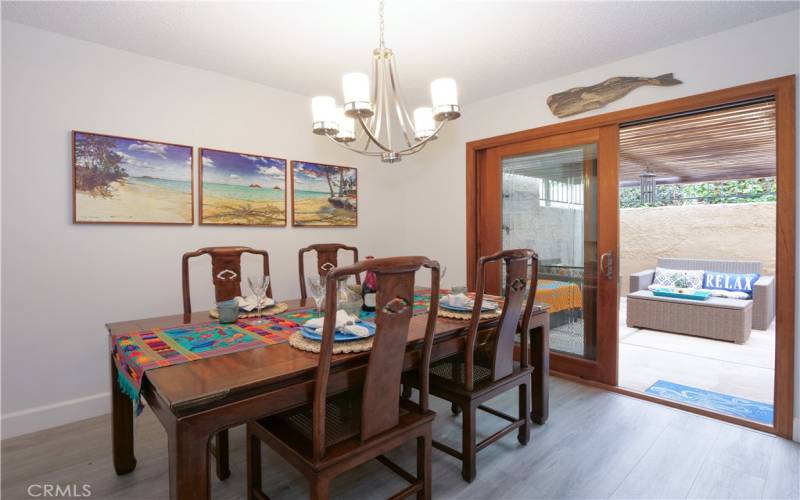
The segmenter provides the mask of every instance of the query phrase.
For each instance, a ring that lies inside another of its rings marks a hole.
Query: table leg
[[[213,433],[193,426],[183,421],[178,420],[172,428],[168,430],[170,500],[208,500],[210,496],[209,473],[209,444]]]
[[[111,387],[112,423],[112,450],[114,467],[117,474],[121,475],[131,472],[136,466],[136,459],[134,455],[134,420],[133,405],[131,399],[121,391],[117,378],[117,368],[111,355],[111,378],[110,383]]]
[[[543,324],[531,330],[531,358],[534,369],[531,378],[532,406],[531,419],[537,424],[542,425],[548,420],[549,411],[549,318],[545,318]]]

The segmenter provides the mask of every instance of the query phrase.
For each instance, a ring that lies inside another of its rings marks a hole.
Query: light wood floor
[[[508,498],[743,498],[800,499],[800,444],[633,398],[553,378],[550,421],[542,427],[535,426],[529,446],[519,446],[513,434],[478,454],[478,477],[471,485],[462,481],[456,460],[433,450],[434,498],[485,499]],[[146,500],[168,498],[166,436],[153,415],[146,411],[137,421],[137,469],[131,474],[116,477],[110,462],[109,416],[99,417],[2,441],[2,499],[27,499],[27,485],[46,483],[91,485],[92,498]],[[340,477],[334,483],[334,498],[383,499],[403,487],[403,482],[374,461]],[[263,460],[264,488],[272,498],[307,498],[307,486],[302,478],[268,449]],[[232,477],[224,483],[212,478],[213,498],[218,499],[244,498],[244,434],[241,428],[232,430]],[[460,435],[460,418],[451,416],[448,405],[434,399],[434,409],[439,413],[435,426],[435,438],[456,444]],[[486,413],[479,420],[479,435],[486,436],[504,424]],[[395,452],[392,457],[413,471],[413,448],[413,444]],[[493,405],[512,413],[516,407],[516,395],[509,394],[496,399]]]

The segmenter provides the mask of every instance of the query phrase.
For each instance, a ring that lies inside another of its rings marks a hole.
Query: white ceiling
[[[386,44],[397,53],[399,74],[410,107],[425,104],[430,80],[449,75],[458,81],[463,102],[470,102],[655,49],[727,29],[798,8],[799,2],[726,1],[716,2],[535,2],[386,0]],[[305,95],[329,94],[341,101],[341,74],[351,71],[368,71],[372,47],[377,46],[377,1],[365,0],[292,1],[286,2],[2,2],[2,15],[5,19],[177,63],[207,69]]]

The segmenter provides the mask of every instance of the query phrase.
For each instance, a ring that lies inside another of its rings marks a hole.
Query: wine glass
[[[317,315],[321,317],[322,315],[322,302],[325,296],[326,286],[326,276],[312,276],[307,278],[308,287],[311,295],[315,302],[317,310]]]
[[[262,307],[270,281],[270,276],[266,275],[260,275],[248,277],[248,283],[251,290],[257,299],[257,319],[250,324],[260,325],[267,322],[261,318],[261,311]]]

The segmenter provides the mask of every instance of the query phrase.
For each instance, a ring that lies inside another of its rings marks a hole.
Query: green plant
[[[668,206],[704,204],[739,203],[772,202],[776,201],[776,182],[775,177],[683,184],[657,185],[656,190],[656,202],[652,204],[641,203],[640,187],[625,187],[620,189],[620,208],[638,208],[652,206]]]

